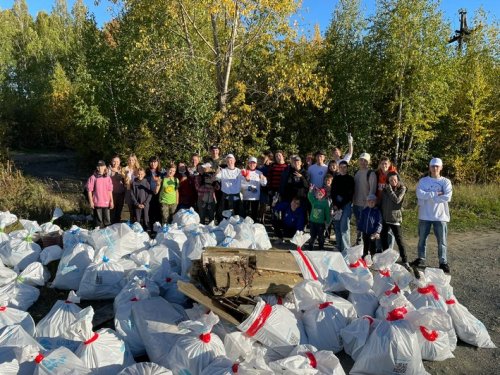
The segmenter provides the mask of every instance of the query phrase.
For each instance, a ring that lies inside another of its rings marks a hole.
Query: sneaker
[[[446,263],[441,263],[439,266],[439,268],[443,270],[445,274],[446,273],[448,274],[450,273],[450,269],[448,264]]]
[[[418,258],[411,262],[410,265],[412,267],[425,267],[425,259],[419,258]]]

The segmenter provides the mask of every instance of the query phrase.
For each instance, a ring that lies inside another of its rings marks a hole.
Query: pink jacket
[[[102,176],[94,174],[87,180],[87,188],[89,192],[92,192],[93,198],[94,207],[109,207],[110,203],[110,193],[113,189],[112,179],[108,176]]]

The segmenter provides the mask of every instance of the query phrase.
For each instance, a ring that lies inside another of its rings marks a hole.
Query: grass
[[[75,212],[79,212],[81,203],[77,196],[73,193],[61,193],[55,192],[49,184],[39,180],[23,176],[21,172],[15,169],[10,162],[0,163],[0,211],[9,211],[17,215],[17,217],[32,220],[36,220],[40,223],[49,221],[55,207],[60,207],[66,213]]]
[[[453,186],[453,194],[450,206],[451,220],[449,226],[449,230],[455,232],[462,232],[479,229],[488,230],[497,229],[498,222],[500,221],[500,186],[495,184],[476,184],[474,185],[457,185]],[[407,233],[417,236],[418,214],[417,199],[415,193],[416,184],[409,184],[405,200],[403,216],[403,225]]]

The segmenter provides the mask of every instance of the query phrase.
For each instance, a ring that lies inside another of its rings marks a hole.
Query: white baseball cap
[[[431,159],[431,160],[429,164],[429,166],[443,166],[443,163],[441,159],[439,158],[435,158]]]
[[[368,162],[372,161],[371,160],[371,158],[370,154],[365,152],[366,153],[362,153],[359,157],[359,159],[364,159]]]
[[[230,153],[231,154],[227,154],[226,157],[226,159],[232,158],[235,159],[234,155]]]
[[[253,157],[249,157],[248,160],[249,164],[251,162],[253,162],[257,163],[257,159],[256,158],[252,156]]]

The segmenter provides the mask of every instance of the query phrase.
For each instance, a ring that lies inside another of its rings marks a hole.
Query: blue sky
[[[295,18],[299,26],[301,34],[310,35],[316,23],[320,25],[320,29],[324,32],[330,23],[334,8],[339,0],[303,0],[302,9]],[[470,21],[476,9],[482,6],[486,11],[490,13],[488,18],[498,20],[500,13],[500,0],[441,0],[441,8],[445,16],[445,19],[451,22],[454,28],[458,28],[459,24],[458,17],[458,9],[463,8],[467,9]],[[83,0],[90,12],[94,13],[97,21],[100,26],[117,14],[118,8],[107,0],[100,0],[99,6],[96,6],[94,0]],[[27,0],[28,7],[34,17],[41,9],[49,13],[52,8],[54,0]],[[364,11],[367,16],[372,15],[375,11],[375,0],[362,0],[362,6]],[[15,0],[0,0],[0,9],[4,9],[11,8]],[[70,9],[75,0],[67,0]]]

